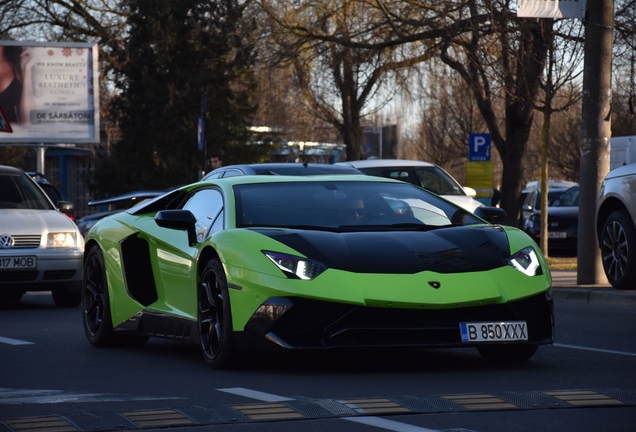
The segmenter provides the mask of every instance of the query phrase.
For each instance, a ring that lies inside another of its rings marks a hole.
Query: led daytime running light
[[[508,264],[523,273],[529,276],[533,276],[541,274],[541,269],[538,257],[537,257],[536,253],[532,247],[527,247],[512,255],[508,260]]]
[[[313,280],[327,269],[325,266],[319,262],[304,258],[277,252],[266,251],[262,251],[275,265],[289,277],[302,279],[303,280]]]

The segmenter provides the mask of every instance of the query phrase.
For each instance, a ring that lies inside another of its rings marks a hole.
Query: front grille
[[[377,308],[336,304],[305,299],[290,298],[295,305],[272,326],[271,332],[291,346],[300,347],[411,346],[455,346],[462,345],[459,329],[459,323],[464,322],[525,320],[528,324],[529,341],[535,343],[549,343],[552,335],[552,304],[543,293],[529,298],[510,303],[477,307],[436,310]]]
[[[35,281],[38,275],[38,271],[36,270],[34,271],[4,271],[0,272],[0,283],[11,282],[28,282]]]
[[[70,279],[75,275],[76,271],[74,270],[49,270],[44,272],[43,279],[46,280],[59,280]]]
[[[12,235],[13,240],[14,239],[15,243],[12,249],[23,248],[37,248],[40,246],[41,236],[39,235]]]

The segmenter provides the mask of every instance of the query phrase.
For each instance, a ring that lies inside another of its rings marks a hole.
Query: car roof
[[[572,181],[562,180],[559,179],[555,180],[548,180],[548,188],[550,190],[559,188],[566,189],[577,185],[577,183]],[[526,184],[524,190],[531,191],[540,189],[540,180],[534,180],[536,181],[531,181]]]
[[[237,164],[220,167],[206,175],[204,179],[216,173],[233,169],[237,169],[248,175],[313,175],[336,174],[362,174],[357,169],[347,166],[331,164],[287,163],[256,163],[252,164]]]
[[[202,183],[206,184],[210,183],[227,185],[242,184],[268,183],[283,182],[318,182],[327,180],[340,181],[361,181],[370,182],[377,181],[379,182],[386,181],[402,183],[401,181],[379,177],[369,176],[363,173],[349,174],[331,174],[316,176],[280,175],[254,175],[236,176],[208,179],[206,179],[178,188],[184,190],[184,188],[190,189]]]
[[[1,165],[0,166],[0,173],[3,174],[13,174],[13,175],[18,174],[22,174],[25,172],[24,171],[18,168],[9,166]]]
[[[415,167],[424,166],[428,167],[435,166],[435,164],[428,162],[416,160],[394,159],[368,159],[366,160],[350,161],[337,163],[336,165],[348,165],[357,168],[391,167]]]

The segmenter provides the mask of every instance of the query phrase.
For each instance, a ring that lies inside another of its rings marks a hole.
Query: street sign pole
[[[198,140],[199,150],[202,151],[202,158],[201,175],[199,176],[199,180],[202,179],[205,174],[206,166],[206,154],[205,131],[205,118],[207,110],[207,91],[202,92],[201,109],[201,114],[198,125],[199,129]]]

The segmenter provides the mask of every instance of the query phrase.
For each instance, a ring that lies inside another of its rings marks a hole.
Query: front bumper
[[[476,345],[462,343],[459,327],[459,322],[491,322],[521,320],[528,322],[528,344],[551,344],[554,338],[553,302],[549,291],[523,299],[502,304],[460,308],[429,310],[371,307],[328,302],[295,297],[285,297],[271,298],[259,307],[248,322],[242,335],[237,334],[239,341],[243,335],[246,339],[255,336],[285,348],[296,349],[352,348],[375,347],[463,347]]]
[[[46,291],[67,286],[71,283],[80,283],[82,280],[82,251],[70,250],[68,251],[59,251],[43,253],[31,253],[24,251],[19,254],[4,254],[0,256],[3,258],[17,256],[29,256],[33,255],[37,257],[37,269],[0,270],[0,290],[7,289],[22,289],[26,291]]]

